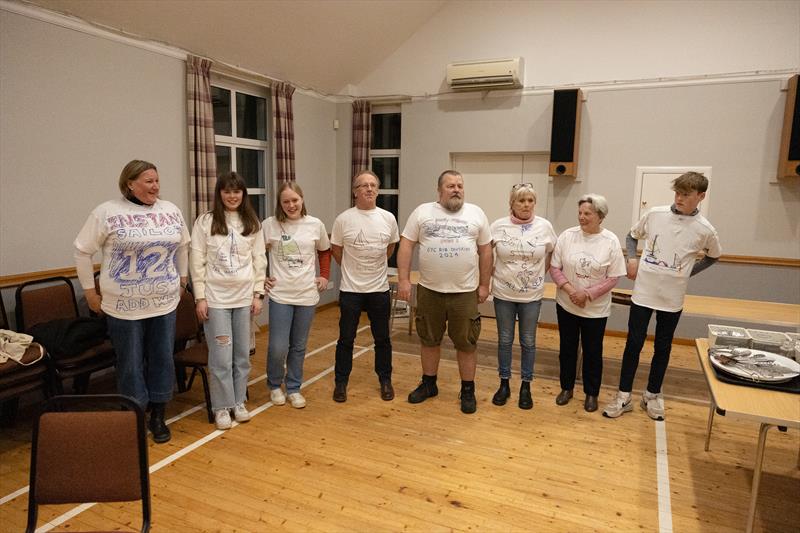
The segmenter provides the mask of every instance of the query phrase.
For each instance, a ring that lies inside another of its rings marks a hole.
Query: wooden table
[[[709,450],[711,432],[715,413],[737,419],[755,421],[760,423],[746,532],[751,532],[753,527],[767,433],[771,427],[800,429],[800,395],[726,383],[719,380],[715,374],[708,356],[708,339],[700,338],[695,340],[698,357],[710,391],[711,397],[705,444],[705,451]]]

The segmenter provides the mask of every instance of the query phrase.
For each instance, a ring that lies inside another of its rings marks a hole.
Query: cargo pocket
[[[426,323],[425,317],[417,313],[415,316],[415,325],[417,333],[420,338],[423,342],[430,342],[430,336],[427,321]]]
[[[468,340],[470,344],[475,345],[479,337],[481,329],[481,317],[478,313],[471,321],[469,328],[468,336]]]

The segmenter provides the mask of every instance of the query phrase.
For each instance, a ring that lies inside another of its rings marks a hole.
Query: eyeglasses
[[[512,186],[512,191],[515,191],[521,188],[524,188],[533,189],[533,185],[530,183],[517,183]]]

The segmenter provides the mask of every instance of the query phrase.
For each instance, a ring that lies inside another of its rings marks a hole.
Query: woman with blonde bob
[[[533,376],[537,325],[544,291],[544,277],[550,266],[551,255],[556,242],[556,236],[550,222],[534,213],[537,196],[530,182],[513,185],[509,198],[509,215],[493,222],[491,226],[492,243],[494,250],[494,266],[492,278],[492,292],[498,330],[498,367],[500,385],[492,400],[495,405],[504,405],[511,394],[509,382],[511,375],[512,351],[516,322],[519,321],[519,340],[521,348],[521,382],[518,403],[520,409],[532,409],[533,403],[530,387]]]
[[[251,315],[258,315],[262,309],[266,271],[266,254],[261,224],[249,201],[245,182],[235,171],[218,177],[215,190],[213,210],[200,216],[195,223],[192,235],[190,268],[198,319],[203,323],[209,352],[209,375],[210,395],[217,429],[224,430],[232,427],[231,412],[238,423],[249,422],[250,415],[245,406],[250,365],[249,359]]]
[[[284,405],[288,399],[293,408],[304,408],[307,402],[300,392],[307,340],[319,298],[319,293],[327,288],[330,271],[330,244],[325,226],[320,220],[307,214],[302,189],[294,182],[285,182],[279,187],[276,199],[275,216],[267,218],[263,224],[264,238],[268,252],[272,278],[268,279],[270,332],[268,345],[267,380],[273,405]],[[285,382],[286,394],[280,389]],[[319,262],[319,277],[315,274]]]
[[[607,320],[611,307],[611,290],[616,284],[619,277],[627,274],[620,242],[616,235],[600,226],[608,212],[607,201],[602,195],[586,194],[578,200],[578,226],[567,229],[559,237],[552,257],[550,275],[558,288],[556,296],[560,344],[559,354],[561,391],[556,399],[557,405],[566,405],[572,397],[576,374],[578,339],[580,338],[583,354],[583,387],[585,395],[584,408],[587,412],[597,411],[597,402],[602,376],[603,339]]]

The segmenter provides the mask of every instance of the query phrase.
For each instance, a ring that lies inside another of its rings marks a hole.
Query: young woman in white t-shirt
[[[215,190],[213,210],[198,217],[193,228],[190,258],[190,266],[198,319],[203,323],[209,354],[209,386],[216,427],[223,430],[231,427],[231,409],[237,422],[247,422],[251,418],[245,406],[250,365],[249,357],[251,314],[258,315],[262,309],[266,271],[266,253],[260,222],[248,199],[246,183],[236,172],[219,176]]]
[[[603,337],[611,306],[611,289],[616,285],[618,278],[627,274],[620,242],[614,233],[600,227],[609,210],[604,196],[589,193],[578,200],[578,226],[567,229],[559,236],[552,256],[550,274],[558,288],[556,297],[560,344],[559,354],[561,390],[555,401],[559,405],[566,405],[572,397],[576,374],[578,339],[580,338],[583,354],[583,387],[585,395],[584,408],[587,412],[597,411],[597,402],[602,376]]]
[[[267,363],[267,381],[273,405],[283,405],[288,400],[294,408],[304,408],[307,402],[300,392],[307,340],[319,298],[319,293],[327,288],[330,271],[330,243],[325,226],[320,220],[307,214],[302,189],[294,182],[285,182],[278,188],[275,215],[263,222],[264,237],[269,256],[271,277],[266,285],[269,293],[269,314],[270,330]],[[286,396],[280,388],[285,381]],[[319,277],[315,274],[319,261]]]
[[[511,376],[512,350],[516,322],[519,321],[519,338],[521,349],[521,382],[518,405],[522,409],[532,409],[533,403],[530,388],[534,370],[536,332],[542,299],[544,295],[544,277],[550,266],[551,255],[557,240],[552,225],[545,219],[534,214],[537,197],[532,185],[525,183],[514,185],[509,196],[510,215],[494,221],[491,226],[492,243],[494,250],[494,266],[492,278],[492,292],[498,331],[498,370],[501,384],[492,400],[494,405],[504,405],[510,396],[509,380]]]

